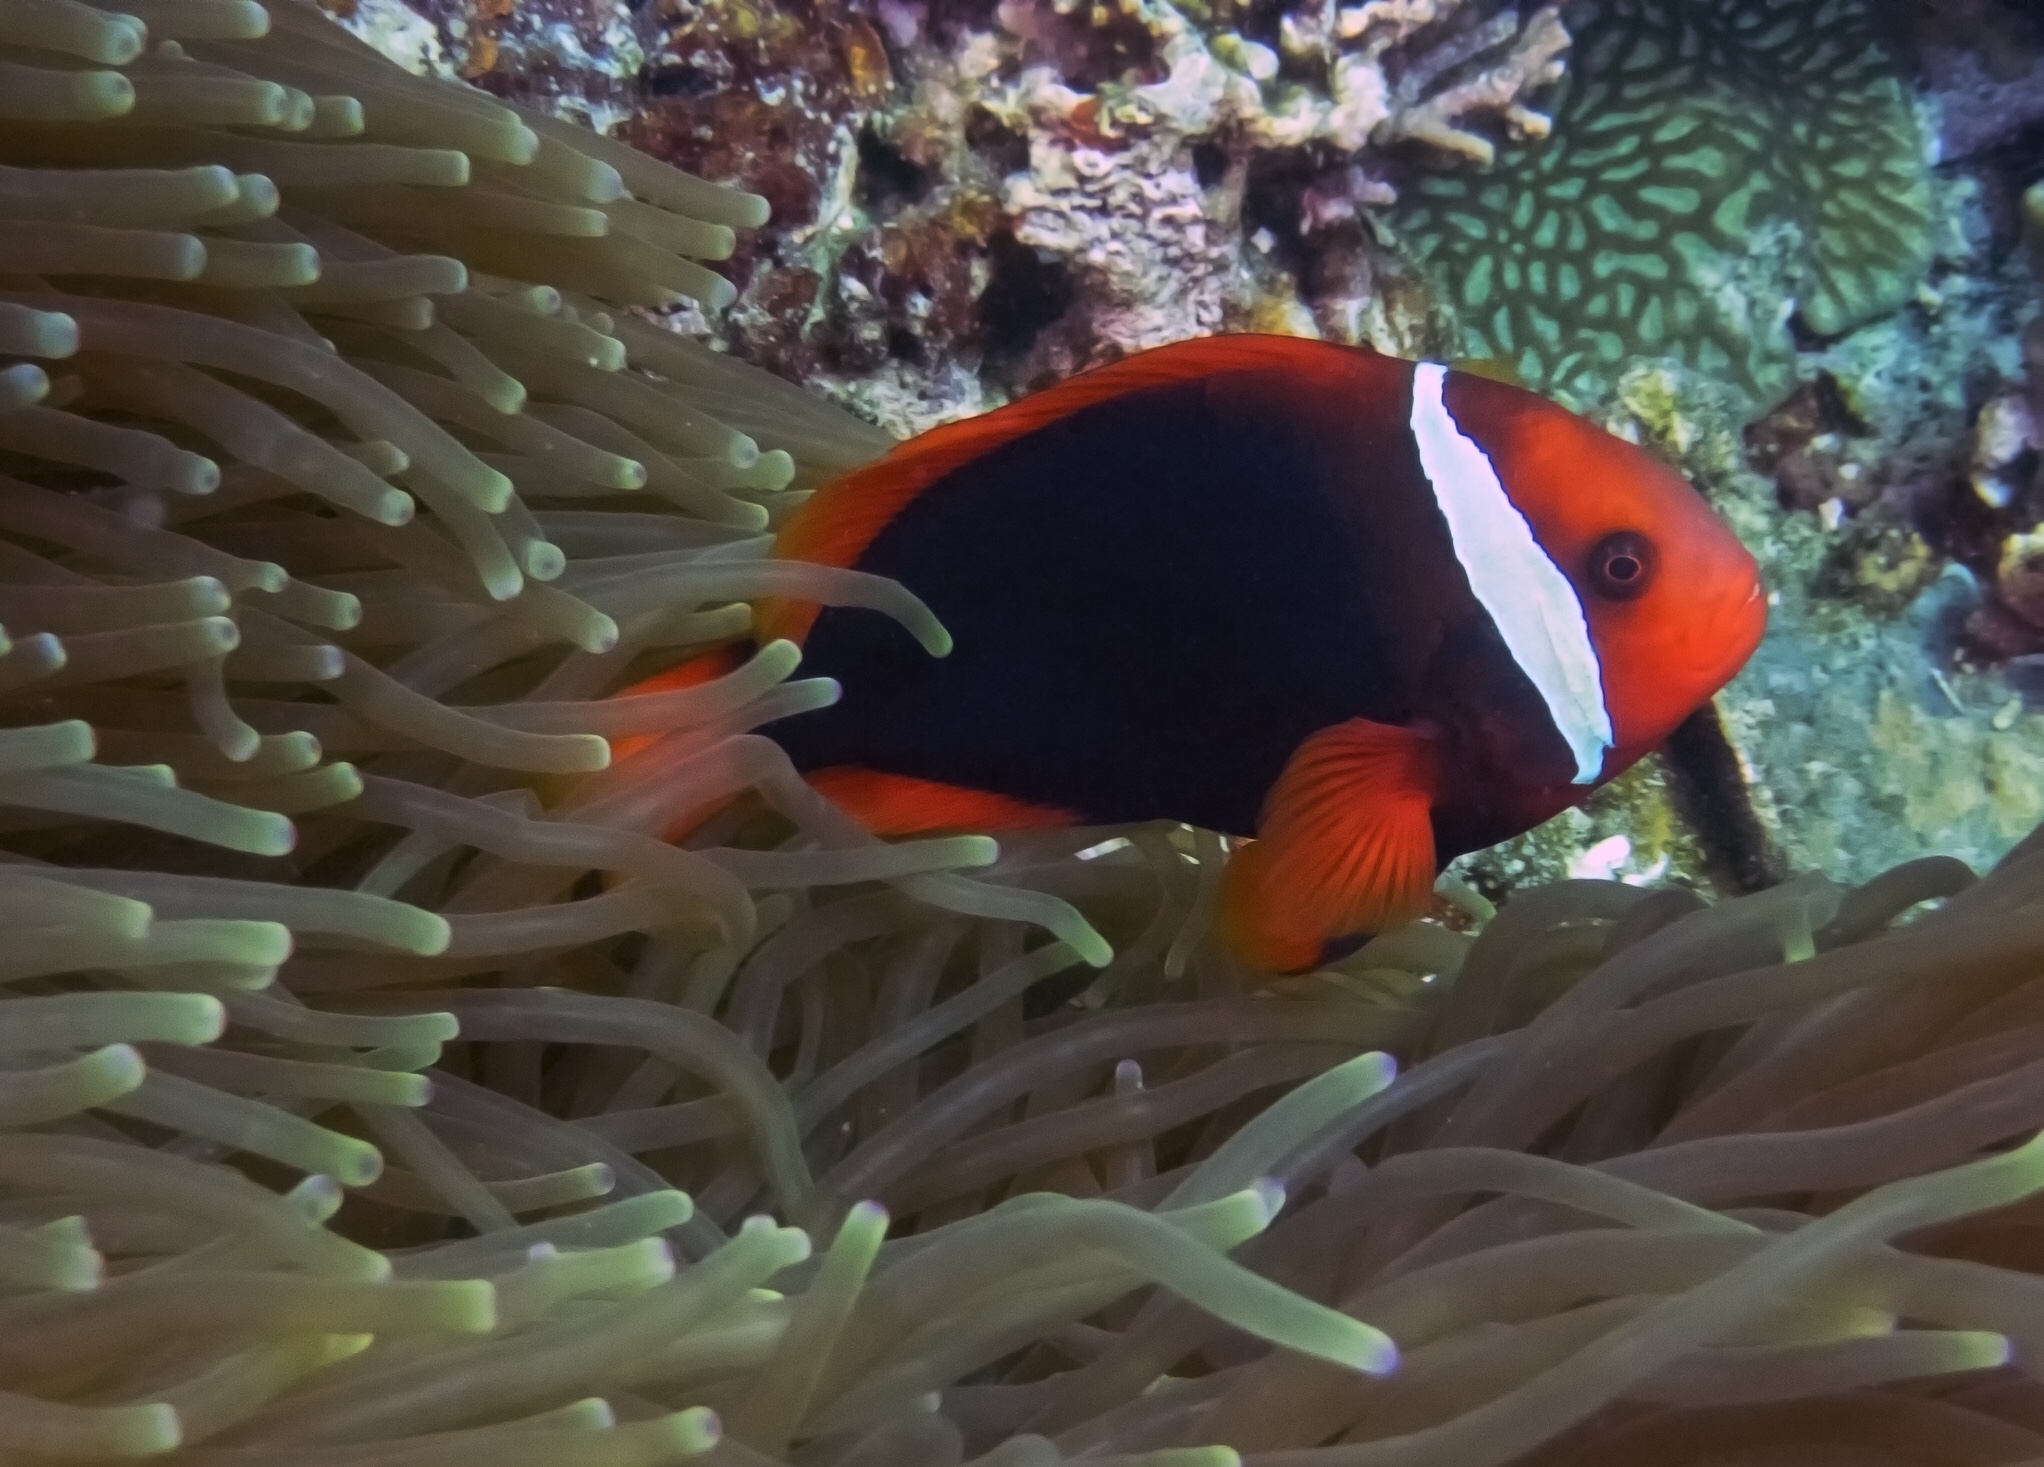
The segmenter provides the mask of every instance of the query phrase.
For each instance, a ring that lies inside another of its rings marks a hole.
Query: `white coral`
[[[2009,507],[2021,487],[2012,473],[2025,457],[2044,445],[2044,438],[2028,401],[2020,391],[2007,390],[1990,399],[1982,408],[1976,423],[1969,478],[1972,486],[1981,499],[1996,509]]]
[[[1550,120],[1524,102],[1524,94],[1560,79],[1570,38],[1554,5],[1524,17],[1509,5],[1477,24],[1451,24],[1468,9],[1469,0],[1376,0],[1342,9],[1332,0],[1287,13],[1281,21],[1280,50],[1295,63],[1325,68],[1326,87],[1314,90],[1280,78],[1278,53],[1229,31],[1207,37],[1164,0],[1142,0],[1131,10],[1156,36],[1166,76],[1114,99],[1095,98],[1097,123],[1109,129],[1155,129],[1198,140],[1230,126],[1259,147],[1294,147],[1321,140],[1354,154],[1371,145],[1412,139],[1488,163],[1495,146],[1468,124],[1478,117],[1502,117],[1514,136],[1544,136]],[[1069,117],[1082,99],[1048,68],[1031,68],[1019,89],[1034,120]],[[1003,0],[999,13],[1011,33],[1031,38],[1045,33],[1044,0]]]
[[[453,79],[459,74],[445,53],[436,26],[398,0],[361,0],[340,23],[360,38],[411,73]]]
[[[1541,8],[1520,29],[1516,15],[1504,13],[1473,34],[1492,44],[1475,48],[1448,43],[1444,49],[1504,50],[1504,54],[1473,77],[1418,99],[1422,85],[1410,85],[1415,71],[1431,78],[1451,67],[1429,68],[1423,60],[1409,71],[1400,88],[1407,98],[1381,131],[1379,141],[1416,140],[1489,164],[1496,151],[1490,140],[1464,125],[1464,119],[1478,115],[1502,115],[1516,136],[1545,137],[1552,119],[1522,103],[1521,94],[1559,79],[1563,71],[1562,54],[1572,43],[1555,6]]]
[[[1345,150],[1355,152],[1366,145],[1377,128],[1392,118],[1391,101],[1383,71],[1374,58],[1363,55],[1346,55],[1334,64],[1331,89],[1333,104],[1321,119],[1321,134]]]
[[[1335,32],[1344,40],[1362,40],[1367,54],[1378,55],[1461,8],[1465,0],[1370,0],[1367,4],[1339,10]]]
[[[1165,70],[1162,80],[1116,92],[1081,93],[1052,65],[1032,64],[987,105],[1030,140],[1030,169],[1009,179],[1004,201],[1018,241],[1067,260],[1090,277],[1088,322],[1095,336],[1127,351],[1216,330],[1241,266],[1233,245],[1233,221],[1209,218],[1210,198],[1191,168],[1189,144],[1222,134],[1258,148],[1290,148],[1324,141],[1359,161],[1308,192],[1303,222],[1309,230],[1354,216],[1356,205],[1392,202],[1393,193],[1364,159],[1370,148],[1398,138],[1423,141],[1457,154],[1487,159],[1492,145],[1468,125],[1476,117],[1500,115],[1521,134],[1543,131],[1545,120],[1519,100],[1525,92],[1558,77],[1569,38],[1552,6],[1523,19],[1514,6],[1471,24],[1470,0],[1373,0],[1343,10],[1331,0],[1287,14],[1279,43],[1294,67],[1325,68],[1323,88],[1282,79],[1276,53],[1232,33],[1205,35],[1163,0],[1130,0],[1117,11],[1149,27]],[[1009,33],[1043,46],[1066,21],[1056,0],[1003,0],[998,12]]]
[[[1098,283],[1088,324],[1098,339],[1130,352],[1218,330],[1233,254],[1207,215],[1204,192],[1193,172],[1174,157],[1175,145],[1152,137],[1117,152],[1032,141],[1032,169],[1010,179],[1005,201],[1019,242],[1064,258],[1085,271]]]

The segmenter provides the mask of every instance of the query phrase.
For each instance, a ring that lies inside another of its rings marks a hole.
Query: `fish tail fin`
[[[1426,911],[1436,874],[1431,812],[1439,775],[1434,740],[1424,732],[1357,719],[1322,730],[1299,745],[1266,800],[1258,838],[1234,852],[1221,893],[1220,929],[1234,953],[1251,967],[1279,974],[1315,966],[1328,939],[1352,933],[1382,930]]]

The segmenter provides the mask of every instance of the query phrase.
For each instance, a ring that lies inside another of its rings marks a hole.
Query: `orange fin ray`
[[[1431,810],[1439,780],[1434,741],[1425,733],[1356,719],[1320,731],[1299,745],[1266,800],[1257,838],[1233,854],[1222,889],[1220,922],[1224,936],[1242,960],[1264,971],[1293,972],[1315,965],[1327,940],[1361,931],[1379,931],[1425,912],[1436,876]]]
[[[697,688],[737,671],[746,659],[746,649],[741,645],[734,645],[690,659],[620,690],[612,696],[620,698],[669,692]],[[620,762],[652,744],[658,736],[653,733],[617,736],[611,740],[613,763]]]
[[[890,837],[926,834],[943,831],[999,831],[1078,824],[1077,816],[1061,809],[1031,804],[1008,796],[852,766],[839,766],[818,770],[805,776],[810,784],[877,836]]]

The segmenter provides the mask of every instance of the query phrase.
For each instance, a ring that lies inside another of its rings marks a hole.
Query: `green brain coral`
[[[1576,46],[1548,139],[1503,148],[1491,169],[1424,178],[1394,216],[1401,237],[1428,266],[1460,320],[1464,353],[1511,362],[1526,383],[1576,398],[1599,395],[1628,358],[1669,356],[1766,398],[1784,389],[1791,375],[1790,309],[1820,335],[1843,332],[1908,300],[1930,254],[1930,190],[1924,147],[1906,88],[1876,36],[1864,0],[1581,0],[1566,12]]]

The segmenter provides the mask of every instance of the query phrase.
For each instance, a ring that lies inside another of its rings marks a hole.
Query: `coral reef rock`
[[[1997,485],[2022,468],[2021,416],[2006,384],[2021,371],[2016,339],[2026,304],[2020,265],[1982,249],[1941,261],[1937,308],[1903,312],[1798,359],[1803,382],[1777,410],[1743,432],[1744,461],[1698,475],[1759,555],[1776,598],[1762,650],[1721,698],[1728,734],[1742,758],[1758,811],[1783,867],[1871,873],[1885,862],[1943,849],[1975,861],[1993,860],[2025,830],[2044,793],[2044,720],[2023,700],[2011,669],[1982,657],[1975,629],[1990,612],[1994,541],[1980,527],[1997,517],[1976,490],[1989,473]],[[1951,207],[1965,213],[1969,190],[1954,190]],[[1720,419],[1705,432],[1729,433],[1735,425]]]
[[[1593,401],[1630,358],[1663,356],[1746,384],[1762,407],[1793,381],[1790,311],[1821,336],[1843,332],[1901,304],[1914,292],[1930,256],[1930,196],[1922,143],[1905,86],[1860,1],[1594,0],[1567,10],[1574,58],[1546,140],[1507,147],[1489,170],[1423,177],[1395,219],[1460,315],[1463,352],[1510,362],[1525,382]]]

